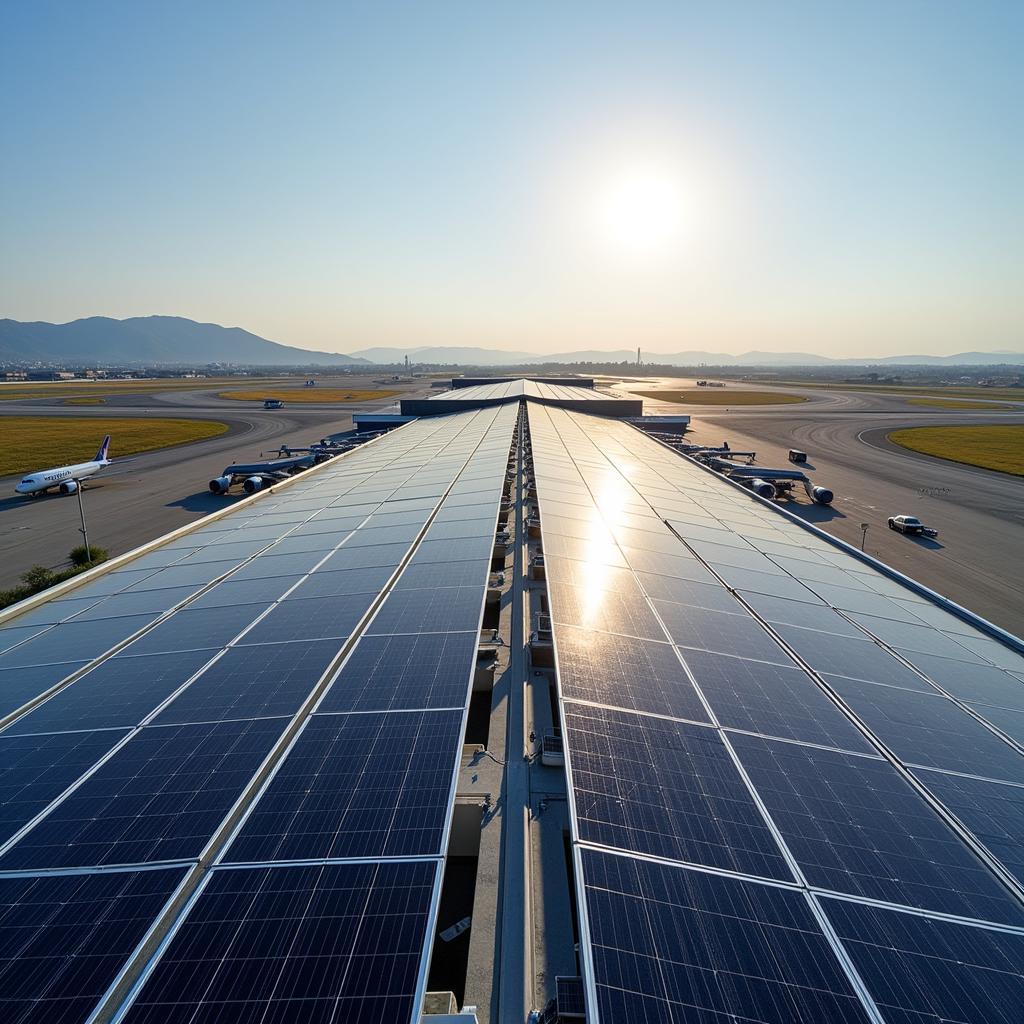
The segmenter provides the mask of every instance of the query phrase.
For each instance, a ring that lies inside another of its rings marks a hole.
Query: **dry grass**
[[[106,398],[99,396],[82,396],[63,399],[61,402],[62,405],[71,406],[80,406],[101,405],[106,403]]]
[[[956,399],[912,397],[905,399],[908,405],[920,406],[936,408],[971,409],[983,410],[990,409],[1007,409],[1005,405],[995,402],[978,401],[966,399]]]
[[[105,381],[68,383],[62,382],[5,383],[0,386],[0,401],[7,400],[77,397],[114,396],[122,394],[147,394],[175,390],[201,390],[238,382],[238,377],[213,377],[209,378],[174,378],[146,380]],[[284,382],[280,377],[246,379],[246,383],[259,383],[264,380],[276,384]]]
[[[752,391],[724,388],[698,388],[699,389],[651,391],[634,391],[630,393],[657,401],[678,404],[729,406],[794,404],[808,400],[803,396],[777,392]]]
[[[1024,424],[1002,424],[923,427],[893,431],[888,436],[891,441],[907,449],[947,460],[1020,476],[1024,476]]]
[[[965,385],[893,385],[883,384],[873,385],[869,383],[857,384],[832,382],[806,381],[789,379],[777,381],[782,385],[788,385],[812,389],[880,393],[919,395],[938,397],[975,398],[982,400],[991,400],[995,399],[1024,402],[1024,389],[1005,387],[984,387]]]
[[[265,390],[234,390],[219,392],[218,398],[242,401],[263,401],[267,399],[276,399],[288,403],[360,402],[385,398],[399,393],[392,390],[364,390],[312,387],[314,388],[273,388]]]
[[[5,443],[0,450],[0,476],[30,472],[46,468],[90,460],[94,456],[104,435],[112,435],[111,450],[113,459],[125,456],[214,437],[227,431],[227,425],[220,422],[180,419],[116,418],[91,418],[5,417],[0,422]]]

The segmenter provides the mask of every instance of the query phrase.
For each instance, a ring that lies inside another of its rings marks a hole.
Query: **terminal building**
[[[639,428],[634,404],[573,383],[508,381],[473,384],[430,399],[387,433],[0,615],[0,1019],[6,1024],[556,1024],[739,1024],[1020,1024],[1024,1002],[1024,643],[690,459]]]

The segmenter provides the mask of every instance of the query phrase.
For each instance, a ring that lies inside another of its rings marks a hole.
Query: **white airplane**
[[[99,449],[92,461],[44,470],[25,477],[15,488],[16,493],[32,496],[39,496],[51,488],[57,487],[61,494],[74,494],[83,480],[95,474],[108,465],[111,461],[108,457],[110,441],[110,436],[106,435]]]

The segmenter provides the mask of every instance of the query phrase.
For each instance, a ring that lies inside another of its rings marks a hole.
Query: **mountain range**
[[[104,317],[90,317],[62,324],[0,320],[0,362],[12,363],[129,364],[171,364],[204,365],[210,363],[230,363],[248,365],[351,365],[366,362],[348,355],[299,349],[264,339],[240,328],[197,322],[184,318],[168,316],[148,316],[120,320]]]
[[[1003,364],[1024,365],[1024,353],[1004,352],[965,352],[947,356],[909,355],[882,357],[832,358],[804,352],[782,353],[751,351],[737,355],[698,350],[669,353],[656,353],[641,350],[643,363],[695,367],[700,365],[717,366],[802,366],[825,365],[992,365]],[[379,364],[399,364],[408,355],[411,363],[432,364],[459,364],[473,366],[505,366],[548,363],[636,363],[636,349],[607,351],[585,350],[541,355],[534,353],[466,347],[416,347],[407,349],[391,348],[370,348],[357,351],[352,354],[369,362]]]
[[[366,348],[349,355],[296,348],[262,338],[242,329],[169,316],[148,316],[121,320],[94,316],[61,324],[0,319],[0,363],[15,364],[182,364],[195,366],[216,363],[262,366],[334,365],[339,366],[400,365],[407,355],[413,364],[495,367],[548,363],[635,363],[636,349],[607,351],[583,350],[541,355],[534,353],[467,347]],[[640,352],[644,363],[694,367],[702,366],[925,365],[1024,365],[1024,352],[967,352],[946,356],[913,355],[835,359],[810,353],[778,353],[751,351],[737,355],[696,350],[671,353]]]

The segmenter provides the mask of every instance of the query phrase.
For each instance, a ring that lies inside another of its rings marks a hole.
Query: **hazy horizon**
[[[176,4],[10,5],[0,14],[5,158],[0,165],[0,317],[61,322],[88,316],[173,315],[242,328],[283,344],[331,352],[448,346],[544,353],[592,350],[810,352],[836,358],[1022,350],[1024,335],[1024,142],[1018,107],[1024,76],[1016,56],[1024,33],[1024,6],[1008,3],[868,3],[852,8],[793,1],[781,6],[733,2],[698,11],[671,4],[520,4],[479,9],[463,5]]]

